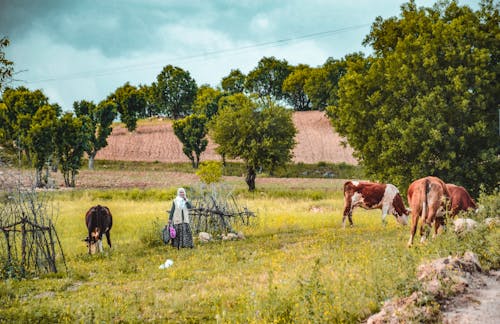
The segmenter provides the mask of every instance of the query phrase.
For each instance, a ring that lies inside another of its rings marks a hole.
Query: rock
[[[201,243],[207,243],[211,241],[212,239],[212,235],[206,232],[201,232],[198,234],[198,238]]]
[[[455,233],[459,233],[463,232],[470,231],[476,227],[478,223],[474,220],[469,218],[459,218],[453,221]]]
[[[442,322],[442,314],[436,305],[428,302],[429,298],[436,301],[442,301],[458,294],[462,294],[472,287],[482,284],[477,278],[481,268],[477,256],[471,252],[467,252],[461,257],[449,257],[438,259],[428,263],[420,265],[417,270],[417,278],[422,284],[423,290],[406,297],[392,300],[385,302],[380,312],[368,318],[367,323],[373,324],[378,323],[430,322]]]
[[[227,235],[223,234],[222,235],[222,240],[236,240],[238,239],[238,235],[234,233],[228,233]]]

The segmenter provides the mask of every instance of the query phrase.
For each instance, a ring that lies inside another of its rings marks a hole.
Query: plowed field
[[[122,126],[115,126],[112,133],[108,139],[108,145],[97,154],[96,159],[105,160],[140,161],[179,162],[189,162],[188,158],[182,153],[182,144],[174,134],[171,121],[167,121],[141,124],[134,132],[130,132]],[[298,132],[296,137],[297,145],[294,150],[293,162],[313,163],[322,162],[358,164],[352,155],[352,149],[341,145],[342,138],[334,131],[327,117],[323,112],[315,111],[307,112],[294,112],[293,120]],[[201,160],[220,160],[220,156],[215,152],[216,144],[210,141],[207,149],[201,156]]]

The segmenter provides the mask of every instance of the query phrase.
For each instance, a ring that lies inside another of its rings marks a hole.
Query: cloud
[[[28,69],[17,77],[30,82],[26,85],[33,89],[42,88],[52,101],[61,104],[64,109],[71,109],[73,101],[84,99],[99,102],[127,81],[134,85],[150,84],[167,64],[173,64],[189,72],[199,85],[206,83],[215,86],[234,68],[248,74],[263,56],[274,56],[295,65],[301,63],[317,66],[324,63],[328,57],[340,58],[349,53],[369,50],[361,46],[362,39],[369,33],[370,25],[376,16],[388,17],[400,14],[400,0],[370,1],[312,0],[307,2],[298,0],[280,1],[252,0],[201,1],[191,0],[177,1],[147,0],[66,1],[47,0],[43,1],[18,0],[14,1],[0,1],[0,29],[12,42],[6,50],[6,57],[14,62],[16,71]],[[430,0],[416,1],[419,6],[431,6],[434,2]]]

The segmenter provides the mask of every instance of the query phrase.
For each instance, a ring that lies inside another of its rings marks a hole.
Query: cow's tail
[[[425,192],[423,204],[422,208],[422,212],[421,217],[424,223],[427,217],[429,205],[428,202],[428,195],[431,189],[431,185],[429,180],[427,179],[425,179]]]

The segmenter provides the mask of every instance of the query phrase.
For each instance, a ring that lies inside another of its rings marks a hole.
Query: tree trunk
[[[44,186],[43,176],[42,175],[43,169],[38,169],[38,167],[35,171],[35,184],[36,188],[43,188]]]
[[[89,170],[94,170],[94,160],[97,152],[91,152],[93,153],[89,154],[89,158],[88,165]]]
[[[252,166],[248,166],[247,169],[247,173],[246,178],[245,180],[248,186],[250,192],[255,190],[255,184],[256,174],[255,170]]]
[[[201,155],[197,154],[195,156],[195,169],[198,169],[199,166],[200,156]]]
[[[65,184],[66,187],[70,187],[69,172],[70,171],[63,171],[63,176]]]
[[[71,181],[70,185],[73,189],[75,186],[76,182],[75,180],[76,176],[76,172],[77,171],[73,170],[71,172]]]

